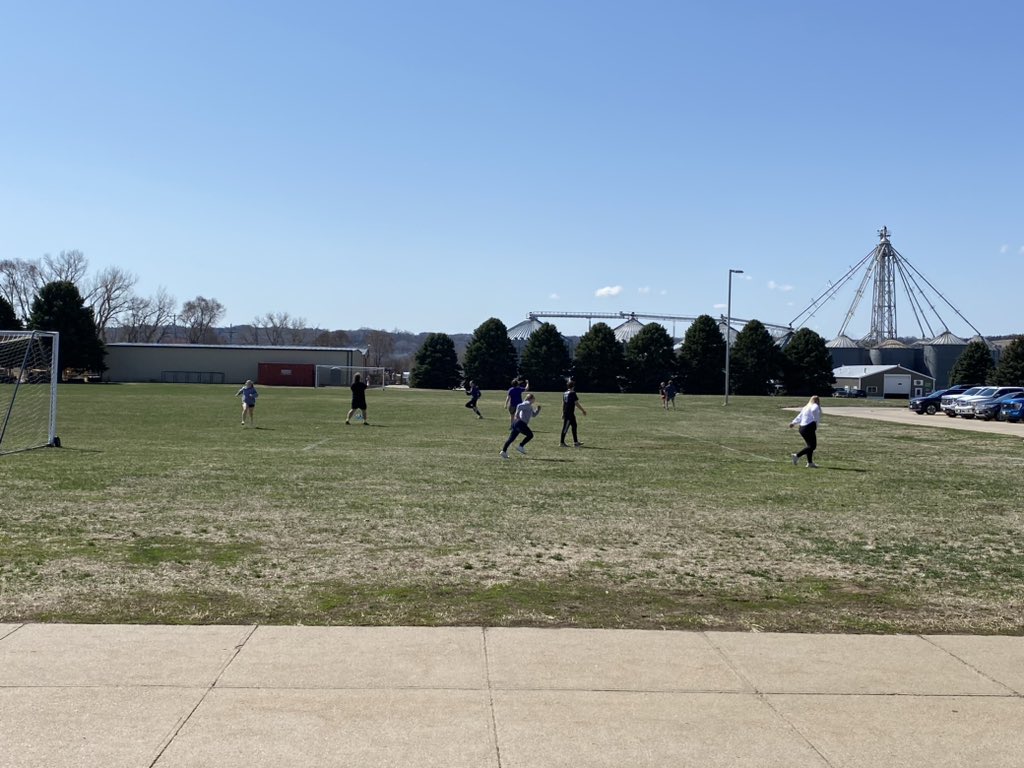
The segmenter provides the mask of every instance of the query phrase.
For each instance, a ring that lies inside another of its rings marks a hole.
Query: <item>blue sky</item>
[[[893,245],[984,334],[1024,332],[1018,305],[1024,256],[1024,98],[1024,5],[1016,2],[674,2],[649,0],[309,2],[0,2],[0,258],[33,258],[79,248],[95,270],[114,265],[137,274],[143,296],[164,287],[181,302],[202,294],[227,306],[225,323],[242,324],[268,312],[287,312],[316,327],[468,332],[493,315],[511,326],[533,311],[724,315],[730,267],[745,270],[733,283],[733,316],[786,324],[875,247],[881,226],[891,229]],[[836,334],[854,298],[852,285],[806,323],[829,339]],[[868,332],[868,298],[849,327],[854,336]],[[898,297],[900,333],[917,334],[909,309]],[[951,310],[938,308],[953,332],[971,334]],[[555,321],[566,334],[585,331],[585,321]]]

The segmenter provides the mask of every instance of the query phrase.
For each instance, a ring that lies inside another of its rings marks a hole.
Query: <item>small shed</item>
[[[869,397],[904,398],[917,397],[931,393],[935,388],[935,379],[930,375],[906,368],[901,365],[847,365],[833,369],[836,386],[864,390]]]

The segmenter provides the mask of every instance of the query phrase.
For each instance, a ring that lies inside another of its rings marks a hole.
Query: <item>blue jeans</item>
[[[504,453],[514,441],[517,435],[522,434],[524,438],[519,445],[525,446],[534,436],[532,431],[526,423],[520,420],[516,420],[512,425],[510,434],[502,449]]]

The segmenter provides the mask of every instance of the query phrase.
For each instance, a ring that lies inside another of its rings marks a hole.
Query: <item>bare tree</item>
[[[94,277],[85,300],[93,309],[100,338],[106,340],[106,329],[117,316],[129,309],[135,296],[132,289],[138,280],[136,276],[117,267],[108,267]]]
[[[216,343],[216,339],[212,332],[212,328],[224,315],[227,309],[215,298],[208,299],[202,296],[197,296],[196,298],[185,302],[182,306],[178,319],[185,328],[187,343]]]
[[[83,253],[77,249],[69,251],[61,251],[56,258],[46,253],[42,259],[39,267],[43,283],[62,281],[70,282],[76,285],[85,298],[87,291],[81,289],[85,277],[88,271],[88,261]]]
[[[315,346],[329,347],[345,347],[349,345],[349,338],[347,333],[342,330],[335,330],[333,331],[322,331],[315,336],[314,343]]]
[[[372,366],[380,367],[385,359],[390,356],[394,348],[394,343],[392,335],[388,332],[383,330],[372,330],[367,333],[366,338],[367,345],[369,349],[369,355]]]
[[[0,260],[0,293],[11,305],[23,320],[30,316],[32,302],[35,296],[44,283],[38,262],[20,259]]]
[[[253,322],[254,336],[259,337],[259,330],[263,332],[264,343],[273,346],[297,345],[303,342],[306,320],[298,317],[292,318],[288,312],[273,313],[269,312],[261,317],[255,318]]]
[[[164,341],[168,335],[168,327],[174,319],[177,305],[176,299],[168,294],[162,286],[155,296],[146,298],[134,296],[129,300],[129,306],[118,316],[120,340],[128,342],[155,343]]]

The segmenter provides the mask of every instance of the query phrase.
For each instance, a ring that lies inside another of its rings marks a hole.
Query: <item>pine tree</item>
[[[430,333],[416,353],[410,375],[410,386],[416,388],[449,389],[457,387],[461,380],[461,375],[454,343],[449,335],[442,333]]]
[[[832,360],[824,339],[811,329],[801,328],[795,332],[783,352],[783,378],[787,394],[794,395],[828,395],[832,390],[834,382]]]
[[[13,307],[4,297],[0,296],[0,330],[21,330],[22,326],[21,322],[17,316]]]
[[[955,384],[962,383],[972,385],[982,385],[989,381],[994,368],[991,352],[987,343],[982,340],[974,340],[968,344],[949,372],[949,384]]]
[[[764,324],[755,319],[747,322],[742,330],[737,334],[731,350],[730,367],[731,391],[739,395],[766,395],[773,391],[772,381],[781,378],[782,362],[781,353]]]
[[[626,360],[626,373],[629,390],[633,392],[657,392],[660,384],[675,375],[677,367],[672,339],[664,327],[657,323],[648,323],[628,342],[625,354]]]
[[[93,312],[85,306],[84,300],[75,284],[69,281],[56,281],[44,285],[33,300],[28,325],[28,329],[59,332],[58,370],[63,371],[69,368],[100,372],[107,370],[104,361],[106,350],[98,334]]]
[[[565,341],[554,324],[544,322],[531,334],[523,351],[520,362],[520,369],[523,375],[530,383],[531,389],[537,391],[563,391],[565,382],[569,374],[570,358]]]
[[[605,323],[597,322],[579,339],[575,352],[573,375],[579,389],[594,392],[620,392],[620,377],[625,373],[625,360],[623,346],[616,338],[612,329]]]
[[[992,380],[1001,386],[1024,386],[1024,336],[1016,336],[1003,350],[999,362],[994,372]]]
[[[723,375],[725,351],[725,340],[715,320],[710,316],[705,314],[696,318],[685,333],[679,356],[678,370],[682,389],[690,394],[711,394],[721,392],[724,380]]]
[[[479,326],[468,343],[463,356],[463,370],[466,378],[474,380],[481,389],[504,389],[517,372],[516,352],[514,346],[508,336],[508,330],[501,320],[491,317]]]

